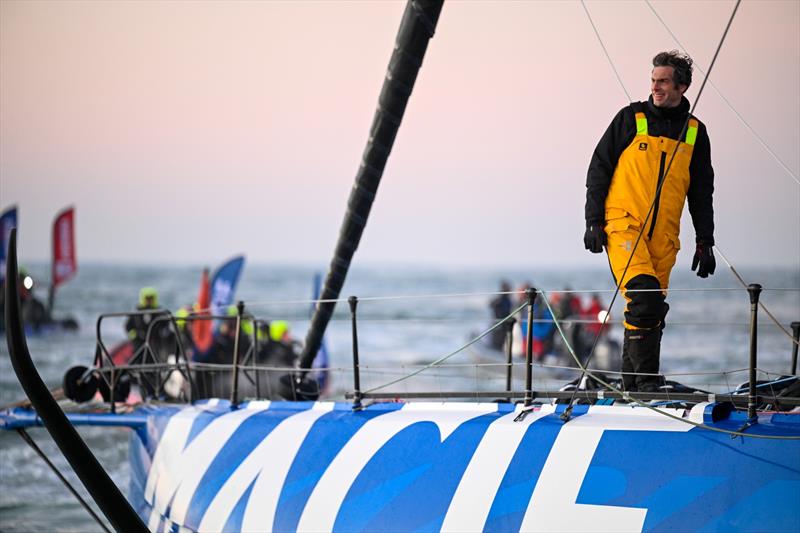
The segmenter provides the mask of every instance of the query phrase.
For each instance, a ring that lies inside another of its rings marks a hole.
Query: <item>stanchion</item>
[[[526,387],[524,401],[524,406],[527,407],[531,405],[533,400],[532,387],[532,364],[533,358],[532,353],[533,337],[532,339],[533,323],[533,308],[536,297],[536,289],[532,287],[526,290],[528,308],[527,333],[526,360]]]
[[[749,372],[748,423],[755,423],[757,399],[756,384],[757,352],[757,325],[758,303],[759,297],[762,287],[760,284],[750,284],[747,289],[750,297],[751,310],[750,333],[750,351]]]
[[[791,374],[796,375],[798,351],[798,344],[800,341],[800,322],[792,322],[791,327],[793,334],[792,353]]]
[[[238,375],[239,351],[241,328],[241,323],[244,307],[243,301],[239,301],[237,304],[237,313],[235,323],[236,330],[234,340],[234,348],[232,372],[233,372],[232,383],[231,397],[230,401],[232,406],[238,406]]]
[[[513,338],[513,329],[516,322],[516,318],[512,317],[506,322],[507,332],[506,336],[507,360],[506,386],[506,390],[509,394],[507,400],[510,404],[512,400],[510,394],[512,390],[512,369],[513,371],[512,362]]]
[[[353,366],[354,389],[353,398],[353,410],[362,408],[361,402],[362,394],[360,388],[360,380],[359,357],[358,346],[357,323],[356,311],[358,300],[356,296],[349,296],[348,301],[351,312],[352,336]]]

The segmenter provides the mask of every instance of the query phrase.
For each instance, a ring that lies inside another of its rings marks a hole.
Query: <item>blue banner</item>
[[[210,288],[211,297],[210,298],[212,313],[215,315],[225,315],[227,307],[233,303],[236,288],[245,260],[244,256],[238,256],[231,259],[225,263],[215,271],[211,279]]]
[[[6,261],[8,254],[8,248],[11,229],[17,227],[17,210],[16,206],[11,206],[0,215],[0,282],[5,281],[6,269]]]

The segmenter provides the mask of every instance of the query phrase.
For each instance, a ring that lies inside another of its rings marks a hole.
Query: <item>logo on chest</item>
[[[640,151],[646,151],[647,149],[647,143],[645,142],[641,142],[640,144],[639,142],[639,147],[638,147]]]

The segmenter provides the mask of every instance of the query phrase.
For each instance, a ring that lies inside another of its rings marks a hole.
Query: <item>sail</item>
[[[69,207],[60,213],[56,218],[53,225],[52,242],[52,282],[51,287],[54,289],[74,276],[77,271],[77,261],[75,251],[74,226],[74,207]]]
[[[216,270],[212,278],[210,285],[211,295],[210,300],[212,311],[214,315],[224,315],[227,307],[233,303],[235,291],[244,263],[244,256],[239,255],[229,260]]]
[[[0,216],[0,282],[4,281],[6,273],[6,260],[8,256],[8,248],[11,229],[17,227],[17,210],[16,206],[11,206],[4,211]]]

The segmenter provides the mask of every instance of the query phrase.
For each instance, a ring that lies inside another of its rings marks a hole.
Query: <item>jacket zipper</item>
[[[664,179],[664,175],[666,156],[666,152],[662,152],[660,162],[659,173],[657,182],[656,195],[653,210],[653,215],[649,232],[648,233],[648,240],[652,239],[658,213],[660,200],[661,191],[660,189]]]

